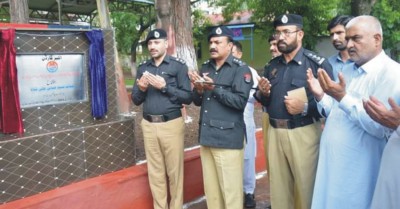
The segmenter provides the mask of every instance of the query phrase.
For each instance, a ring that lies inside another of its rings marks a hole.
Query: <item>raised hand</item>
[[[374,120],[382,125],[383,125],[390,128],[395,129],[400,125],[400,106],[396,104],[396,103],[393,98],[389,98],[388,101],[392,109],[391,110],[387,109],[383,103],[376,98],[372,96],[371,95],[369,100],[367,100],[363,101],[363,105],[368,115]]]
[[[309,88],[313,94],[317,101],[320,101],[322,98],[324,94],[324,90],[322,88],[317,78],[315,78],[313,74],[311,69],[309,67],[307,70],[307,81]]]
[[[204,90],[203,85],[204,78],[203,78],[199,75],[197,71],[193,70],[192,70],[188,72],[189,77],[191,82],[196,90],[199,94],[202,94]]]
[[[147,79],[150,85],[152,85],[154,88],[159,89],[160,89],[166,86],[166,82],[164,78],[158,75],[153,75],[155,74],[148,73],[146,76]]]
[[[139,89],[143,92],[146,92],[148,88],[149,84],[149,83],[146,76],[144,74],[141,78],[136,80],[137,85]]]
[[[212,91],[215,87],[213,83],[214,83],[213,79],[211,79],[211,78],[206,75],[208,74],[203,74],[203,78],[205,82],[204,81],[203,88],[206,90]]]
[[[258,88],[261,93],[265,96],[269,96],[270,94],[271,85],[268,79],[264,77],[262,77],[258,79]]]
[[[345,90],[346,85],[344,77],[342,73],[339,73],[339,83],[337,83],[331,79],[325,70],[319,69],[318,72],[318,80],[324,92],[331,96],[335,99],[340,102],[342,98],[346,95],[346,88]]]

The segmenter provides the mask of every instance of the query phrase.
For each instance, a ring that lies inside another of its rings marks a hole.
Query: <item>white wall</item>
[[[319,37],[318,40],[317,44],[315,48],[315,50],[318,54],[327,58],[328,58],[333,55],[337,53],[337,51],[333,46],[330,40],[330,37],[326,36],[322,37]]]

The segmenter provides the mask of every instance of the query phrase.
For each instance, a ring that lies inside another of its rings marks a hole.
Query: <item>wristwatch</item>
[[[160,89],[160,90],[163,94],[167,93],[167,87],[165,84],[165,86]]]
[[[308,103],[306,103],[308,102],[304,103],[304,107],[302,113],[301,114],[302,116],[306,116],[308,112]]]

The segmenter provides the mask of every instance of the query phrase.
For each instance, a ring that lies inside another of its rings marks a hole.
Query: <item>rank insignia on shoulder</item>
[[[239,65],[240,66],[244,66],[246,63],[239,59],[234,58],[233,61],[235,63]]]
[[[244,76],[244,80],[246,83],[250,83],[252,78],[251,73],[245,73]]]
[[[313,61],[319,64],[320,65],[324,62],[325,58],[323,57],[321,57],[315,54],[311,53],[306,53],[306,56],[312,60]]]
[[[144,60],[146,61],[141,61],[143,62],[139,63],[139,67],[140,66],[144,64],[147,63],[147,60]]]
[[[174,57],[174,61],[175,60],[183,64],[187,63],[184,61],[186,60],[184,60],[180,58]]]

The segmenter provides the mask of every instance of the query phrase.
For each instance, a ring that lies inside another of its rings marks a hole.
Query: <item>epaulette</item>
[[[239,66],[243,66],[247,64],[243,61],[239,59],[235,58],[233,58],[233,62],[239,65]]]
[[[269,66],[270,64],[271,66],[271,63],[276,61],[277,60],[279,59],[277,58],[281,56],[276,56],[278,57],[271,58],[271,60],[270,61],[266,63],[265,67]]]
[[[182,58],[173,57],[172,56],[173,60],[180,62],[182,64],[186,64],[185,60],[181,59]]]
[[[318,55],[311,51],[305,50],[304,52],[305,56],[309,58],[311,60],[319,65],[321,65],[325,60],[325,58]]]
[[[144,64],[145,64],[151,60],[144,60],[146,61],[142,61],[138,66],[140,66]]]
[[[211,60],[207,60],[202,64],[204,65],[209,63],[210,61]]]

